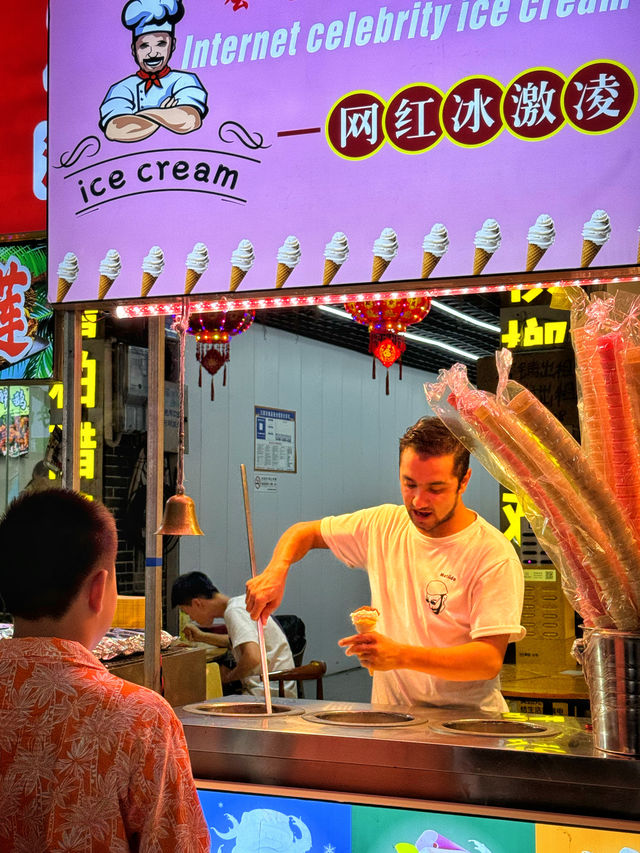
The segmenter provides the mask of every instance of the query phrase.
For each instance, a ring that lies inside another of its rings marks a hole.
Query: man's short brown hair
[[[426,457],[437,457],[447,455],[453,455],[454,459],[453,472],[460,483],[469,468],[470,453],[438,417],[421,417],[414,425],[409,427],[399,441],[399,457],[400,461],[405,449],[411,447],[418,455]]]

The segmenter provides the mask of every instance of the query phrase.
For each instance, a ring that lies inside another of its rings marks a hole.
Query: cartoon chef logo
[[[100,107],[100,128],[109,140],[121,142],[134,142],[148,138],[161,127],[178,134],[187,134],[198,129],[207,113],[207,92],[197,76],[192,73],[172,70],[168,64],[176,46],[175,26],[184,16],[183,0],[130,0],[123,9],[121,18],[123,25],[132,32],[132,55],[139,68],[136,72],[111,86]]]
[[[426,600],[430,608],[434,614],[438,614],[445,609],[448,590],[444,582],[438,580],[434,580],[429,582],[426,588]]]

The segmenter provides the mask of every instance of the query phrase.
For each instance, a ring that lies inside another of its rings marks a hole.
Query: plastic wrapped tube
[[[580,542],[561,511],[555,504],[550,490],[546,488],[542,477],[522,460],[519,447],[500,426],[501,416],[491,395],[464,386],[463,377],[467,372],[462,365],[455,365],[450,372],[442,371],[440,381],[424,387],[430,406],[465,446],[474,453],[493,476],[521,497],[524,511],[534,530],[554,561],[561,571],[565,592],[588,626],[612,627],[616,622],[607,614],[601,600],[601,591],[591,573],[585,569],[587,554],[593,551],[592,543]],[[449,379],[454,393],[445,396]],[[554,536],[547,536],[549,528]]]
[[[636,611],[640,614],[640,545],[634,531],[627,522],[620,505],[611,495],[606,485],[592,467],[586,455],[580,446],[554,416],[537,399],[529,390],[511,380],[506,387],[507,406],[531,432],[552,456],[571,481],[574,488],[581,496],[604,531],[609,533],[609,540],[619,559],[619,565],[623,568],[625,577],[621,590],[627,589]],[[615,595],[615,588],[610,594]]]
[[[464,385],[459,370],[449,376],[454,393],[448,398],[474,435],[470,448],[497,479],[510,485],[515,481],[517,491],[526,493],[545,519],[542,524],[532,518],[531,507],[524,509],[538,535],[548,526],[552,529],[557,548],[552,556],[562,571],[564,587],[573,605],[582,615],[587,625],[612,626],[632,630],[638,625],[638,612],[632,600],[632,592],[626,569],[612,547],[608,534],[557,463],[514,414],[485,392],[477,392]],[[433,386],[425,386],[427,397],[432,407],[451,428],[452,413],[442,406],[442,392],[438,402]],[[478,442],[489,452],[478,453]],[[455,432],[461,440],[465,430]]]

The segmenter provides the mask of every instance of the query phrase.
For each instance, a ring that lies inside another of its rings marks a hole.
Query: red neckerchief
[[[156,74],[155,72],[149,73],[141,69],[136,72],[137,76],[145,81],[145,94],[149,91],[152,86],[156,86],[161,87],[160,79],[168,74],[171,69],[167,66]]]

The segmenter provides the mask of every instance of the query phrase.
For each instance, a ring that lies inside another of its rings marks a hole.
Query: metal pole
[[[162,536],[155,533],[161,523],[163,506],[164,454],[164,347],[165,329],[163,316],[148,319],[148,403],[147,408],[146,527],[144,684],[157,692],[161,692],[160,663],[160,634],[162,626]]]
[[[245,465],[241,464],[241,472],[245,513],[247,531],[252,577],[256,577],[256,562],[250,506]],[[261,665],[262,678],[264,686],[266,710],[267,714],[272,714],[272,709],[269,676],[264,635],[264,628],[261,620],[257,619],[257,624]]]
[[[64,312],[63,321],[63,394],[62,465],[62,487],[78,491],[80,484],[79,462],[80,458],[81,402],[82,350],[81,311],[69,310]]]

